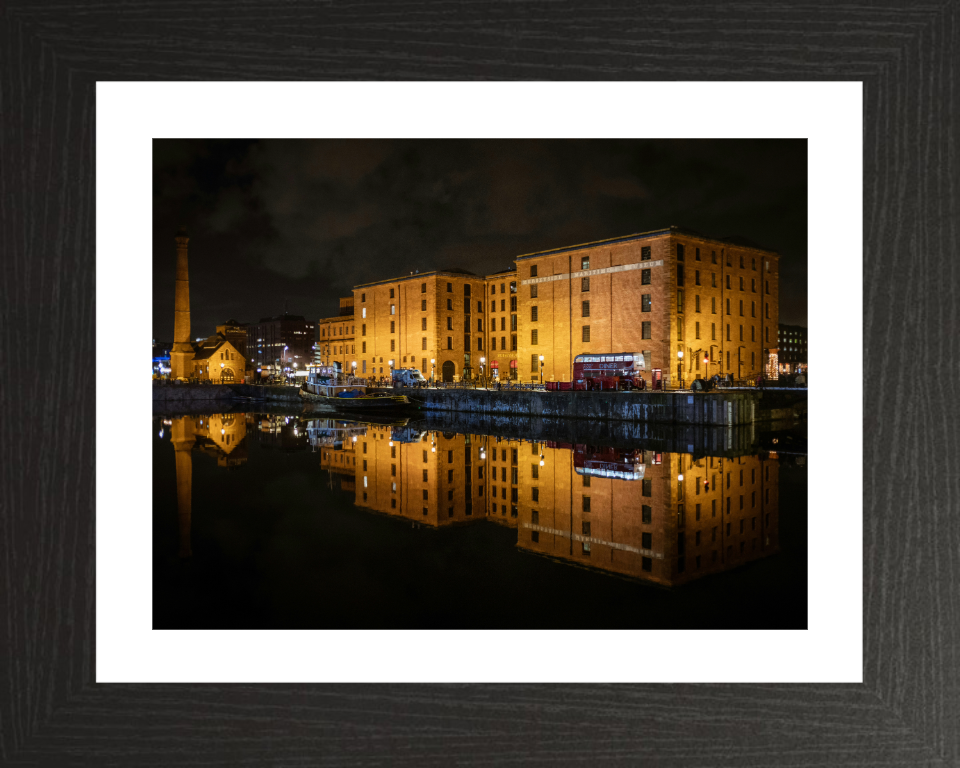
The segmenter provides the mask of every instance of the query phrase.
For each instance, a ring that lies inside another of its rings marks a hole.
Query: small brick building
[[[246,368],[246,361],[233,344],[220,336],[215,336],[195,346],[195,351],[192,363],[193,367],[190,373],[190,377],[210,381],[217,384],[224,383],[239,383],[244,380]]]

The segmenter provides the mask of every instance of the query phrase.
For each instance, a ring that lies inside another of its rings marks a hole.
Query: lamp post
[[[682,365],[683,351],[677,351],[678,363],[678,380],[680,385],[679,388],[684,389],[683,382]]]
[[[435,360],[433,357],[431,360],[431,385],[432,387],[435,383]]]
[[[354,360],[351,364],[351,376],[354,380],[356,376],[356,370],[357,364]]]
[[[480,382],[482,388],[484,385],[484,371],[485,357],[480,357]]]
[[[388,361],[390,373],[390,385],[395,387],[394,376],[393,378],[394,362],[396,362],[392,359]]]
[[[543,383],[543,376],[544,356],[542,355],[539,356],[540,368],[540,380],[541,386]]]

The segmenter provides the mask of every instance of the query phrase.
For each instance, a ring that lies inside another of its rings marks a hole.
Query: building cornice
[[[646,239],[652,239],[669,235],[693,238],[704,242],[713,243],[724,248],[736,249],[756,252],[779,257],[779,252],[758,247],[748,246],[708,237],[687,229],[672,226],[667,228],[598,241],[591,242],[526,254],[515,257],[514,262],[530,259],[556,255],[569,252],[591,249]]]

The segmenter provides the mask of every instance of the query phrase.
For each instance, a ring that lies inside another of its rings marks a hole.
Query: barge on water
[[[370,392],[366,386],[358,383],[338,383],[336,373],[330,369],[321,368],[310,372],[299,390],[300,398],[310,402],[321,402],[342,410],[361,411],[403,407],[411,404],[409,398],[404,395],[390,395],[379,392]]]

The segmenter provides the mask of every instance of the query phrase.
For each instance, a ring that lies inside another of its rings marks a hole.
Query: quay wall
[[[255,400],[267,403],[301,403],[298,393],[298,389],[294,387],[264,386],[248,384],[226,384],[220,385],[198,384],[168,384],[152,386],[153,405],[167,409],[182,404],[202,405],[208,403],[220,406],[230,402]]]
[[[230,385],[169,384],[164,386],[154,385],[152,391],[152,398],[154,403],[175,404],[181,402],[231,400],[236,396]]]
[[[646,450],[730,457],[755,454],[760,448],[758,424],[725,427],[709,425],[674,425],[637,421],[573,419],[555,417],[521,416],[433,410],[420,412],[412,423],[423,429],[492,436],[498,439],[611,446],[625,449],[642,448]]]
[[[775,418],[772,396],[764,400],[768,393],[749,391],[710,393],[666,392],[585,392],[503,391],[463,389],[427,389],[403,388],[396,391],[407,395],[427,411],[453,411],[511,416],[538,416],[546,418],[644,422],[672,424],[721,426],[725,427],[750,424]],[[776,417],[781,418],[794,412],[795,405],[779,402]]]
[[[301,403],[305,402],[299,397],[299,388],[286,386],[271,386],[248,384],[236,384],[231,386],[238,396],[269,402],[288,403]]]

